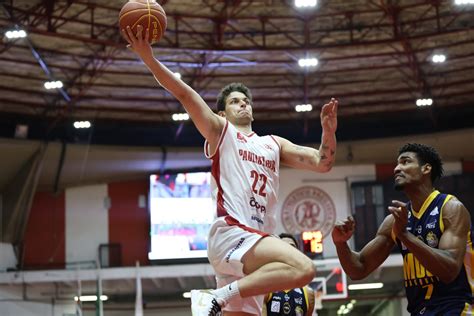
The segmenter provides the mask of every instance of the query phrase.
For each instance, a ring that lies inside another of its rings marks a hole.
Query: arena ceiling
[[[340,99],[338,140],[350,140],[434,132],[467,128],[471,140],[474,123],[474,7],[454,5],[454,0],[319,0],[317,8],[305,11],[296,9],[292,0],[162,0],[162,4],[168,16],[168,27],[164,37],[154,48],[156,56],[173,71],[181,73],[182,79],[200,93],[213,109],[219,89],[230,82],[241,81],[251,88],[254,98],[255,129],[259,134],[274,133],[296,142],[318,142],[320,138],[319,108],[332,97]],[[57,158],[63,150],[56,143],[45,156],[52,157],[39,182],[40,187],[55,188],[118,178],[130,178],[164,168],[181,168],[194,159],[194,168],[199,162],[195,155],[173,151],[167,154],[164,146],[202,146],[202,138],[190,122],[176,123],[171,120],[172,114],[184,111],[179,103],[157,84],[142,62],[127,48],[118,31],[118,14],[125,0],[0,0],[0,30],[2,34],[15,26],[27,30],[28,38],[11,41],[4,38],[0,45],[0,138],[12,138],[19,125],[28,126],[28,139],[58,141],[77,144],[69,147],[63,170]],[[31,142],[15,143],[0,140],[0,188],[6,188],[21,166],[29,159],[37,146]],[[175,278],[167,280],[146,280],[143,292],[176,301],[180,292],[170,293],[165,289],[187,290],[191,288],[209,286],[209,279],[190,280]],[[102,144],[163,146],[161,154],[141,149],[140,154],[98,146],[90,150],[83,143]],[[399,294],[399,287],[394,283],[369,303],[374,306]],[[445,142],[456,153],[472,150],[468,140],[461,146],[456,142],[462,138],[457,131],[451,142]],[[310,70],[298,67],[298,58],[317,57],[320,63]],[[62,90],[45,90],[43,83],[51,79],[60,80],[65,84]],[[94,126],[88,130],[75,130],[71,124],[76,120],[90,120]],[[371,143],[361,156],[370,158],[373,151],[389,151],[386,143],[375,147]],[[133,289],[133,281],[104,284],[110,289]],[[435,103],[430,107],[416,107],[415,100],[421,97],[431,97]],[[309,103],[315,107],[310,113],[295,113],[295,105]],[[385,283],[399,273],[385,269],[378,274]],[[433,64],[430,57],[441,52],[448,57],[444,64]],[[358,150],[354,147],[354,161],[360,161]],[[57,284],[49,284],[51,291],[58,291]],[[124,292],[133,303],[133,292]],[[173,165],[165,165],[166,155]],[[343,148],[339,152],[348,157]]]
[[[159,2],[167,12],[168,24],[165,36],[154,48],[157,58],[172,70],[181,74],[183,80],[199,92],[213,109],[219,89],[230,82],[241,81],[251,88],[254,96],[255,130],[259,133],[273,133],[287,137],[296,142],[318,142],[320,135],[319,108],[332,97],[340,99],[338,139],[347,140],[433,132],[474,126],[474,6],[455,6],[455,0],[319,0],[316,8],[304,10],[296,8],[292,0],[164,0]],[[125,1],[91,0],[2,0],[0,4],[0,31],[4,32],[15,26],[27,30],[28,38],[10,41],[5,38],[0,45],[0,137],[13,137],[18,124],[28,125],[29,138],[106,144],[200,146],[203,140],[190,122],[176,123],[171,120],[172,113],[183,112],[183,108],[173,97],[157,84],[142,62],[126,46],[118,31],[118,14]],[[297,61],[303,57],[316,57],[320,61],[316,67],[309,69],[300,68]],[[90,131],[75,131],[71,122],[86,119],[94,123]],[[42,84],[49,79],[61,80],[65,86],[59,90],[46,90]],[[295,104],[313,104],[313,112],[295,113]],[[416,98],[433,98],[433,105],[429,107],[416,107]],[[447,56],[446,62],[439,64],[432,63],[431,56],[441,53]]]

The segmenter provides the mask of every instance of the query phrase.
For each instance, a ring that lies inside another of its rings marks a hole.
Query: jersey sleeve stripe
[[[278,146],[281,152],[281,145],[274,136],[275,135],[269,135],[275,142]]]
[[[221,184],[220,177],[220,160],[219,158],[220,154],[218,149],[212,159],[211,173],[215,181],[218,190],[216,200],[217,213],[217,217],[222,217],[228,215],[224,205],[224,192]]]
[[[441,232],[444,232],[444,228],[443,213],[442,214],[444,206],[453,196],[451,195],[447,195],[440,209],[440,214],[439,218],[440,224],[440,228]]]
[[[207,140],[205,142],[204,146],[204,150],[205,156],[209,159],[214,159],[215,156],[218,152],[226,133],[228,126],[228,122],[227,119],[224,127],[219,138],[218,144],[215,151],[211,154],[209,151],[209,144]]]

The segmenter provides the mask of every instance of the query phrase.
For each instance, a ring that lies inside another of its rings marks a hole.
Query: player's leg
[[[259,316],[261,313],[264,301],[264,296],[262,295],[243,298],[238,295],[231,300],[227,301],[227,304],[222,309],[224,316],[228,315],[233,316],[251,316],[255,315]],[[230,276],[216,276],[217,288],[227,288],[227,286],[235,281],[237,281],[242,277]]]
[[[218,289],[207,293],[203,291],[193,291],[194,295],[192,299],[193,315],[216,315],[208,311],[219,310],[222,306],[225,312],[244,312],[259,315],[263,304],[263,297],[250,303],[249,300],[254,300],[255,296],[262,295],[272,292],[306,285],[314,278],[315,271],[312,261],[296,249],[277,238],[269,236],[264,238],[264,233],[260,234],[254,230],[250,230],[244,227],[223,225],[215,228],[215,232],[211,232],[208,252],[210,261],[218,275]],[[199,302],[205,302],[202,306]],[[227,278],[220,282],[223,277]]]
[[[302,287],[311,282],[315,275],[315,268],[313,262],[305,255],[293,247],[277,238],[271,237],[261,238],[242,258],[243,268],[245,276],[238,281],[238,286],[241,297],[247,297],[256,295],[260,295],[282,290]]]
[[[200,316],[219,315],[221,310],[225,315],[230,315],[234,316],[239,315],[245,316],[254,315],[260,315],[263,302],[263,296],[259,297],[251,297],[243,298],[238,295],[238,288],[235,287],[225,293],[229,285],[245,276],[243,269],[242,258],[248,250],[254,246],[263,236],[256,231],[250,232],[247,228],[227,224],[224,220],[216,222],[210,230],[208,242],[208,258],[216,274],[217,290],[213,291],[199,290],[195,290],[191,291],[191,304],[193,316]],[[225,296],[216,296],[215,291],[224,292]]]
[[[222,282],[222,277],[218,277],[218,288],[211,293],[219,304],[227,311],[240,311],[260,313],[263,302],[263,295],[273,292],[293,288],[302,287],[311,282],[315,275],[315,269],[312,261],[298,250],[277,238],[270,236],[256,239],[252,242],[252,246],[242,251],[235,251],[232,256],[228,256],[229,259],[224,261],[237,267],[236,260],[240,266],[242,275],[234,278],[227,277]],[[260,297],[254,302],[249,302],[256,297]],[[249,239],[254,236],[249,235],[244,239]],[[234,272],[239,272],[236,268]],[[251,309],[247,308],[252,305]],[[221,271],[225,271],[222,267]]]

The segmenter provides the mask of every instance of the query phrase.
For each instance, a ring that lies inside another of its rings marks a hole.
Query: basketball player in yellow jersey
[[[177,98],[189,114],[196,127],[205,139],[205,154],[212,162],[213,199],[218,217],[211,226],[208,241],[208,258],[215,271],[218,288],[212,291],[191,291],[191,308],[193,316],[217,316],[223,313],[227,316],[261,315],[263,296],[270,292],[306,286],[314,277],[316,270],[313,263],[308,257],[279,239],[271,236],[275,227],[276,202],[279,182],[279,165],[283,164],[289,167],[316,172],[329,172],[335,160],[338,100],[333,99],[323,106],[320,114],[322,130],[321,145],[318,149],[294,144],[284,138],[272,135],[260,136],[252,131],[253,116],[252,97],[249,89],[240,83],[230,84],[222,89],[218,99],[218,114],[214,113],[198,93],[177,77],[154,57],[151,46],[145,39],[150,34],[139,26],[135,35],[129,27],[124,32],[132,50],[139,56],[164,88]]]
[[[387,258],[395,244],[399,247],[403,257],[404,281],[408,303],[407,308],[411,315],[438,316],[473,315],[472,303],[473,295],[472,290],[473,286],[472,269],[473,256],[471,219],[468,211],[460,201],[452,195],[440,193],[433,186],[433,182],[442,176],[443,171],[441,158],[433,148],[422,144],[407,144],[399,150],[398,163],[394,171],[395,188],[404,191],[410,202],[391,201],[393,205],[389,207],[390,214],[385,218],[376,235],[360,252],[355,252],[350,249],[346,242],[353,234],[355,223],[351,216],[345,221],[336,224],[332,235],[342,267],[353,280],[364,278],[378,267]]]
[[[266,296],[262,312],[262,316],[312,316],[315,305],[315,294],[313,289],[308,286],[271,293]],[[298,242],[292,235],[283,233],[278,236],[290,245],[299,250]]]

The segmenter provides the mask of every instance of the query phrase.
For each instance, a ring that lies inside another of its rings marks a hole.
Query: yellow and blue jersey
[[[473,288],[474,284],[472,267],[474,262],[472,235],[472,226],[467,237],[466,252],[463,265],[456,279],[448,284],[444,283],[423,266],[410,250],[401,242],[393,236],[401,251],[403,258],[404,281],[408,303],[408,311],[413,315],[474,315],[472,311]],[[444,231],[444,225],[442,217],[443,206],[454,196],[434,191],[425,201],[420,210],[416,213],[409,202],[407,206],[409,214],[407,230],[419,239],[432,248],[438,248],[440,239]]]
[[[311,305],[308,290],[305,286],[304,288],[298,288],[290,290],[271,293],[267,298],[266,303],[265,301],[266,306],[267,316],[277,316],[281,315],[292,316],[304,316],[308,315],[308,309],[312,308]]]

